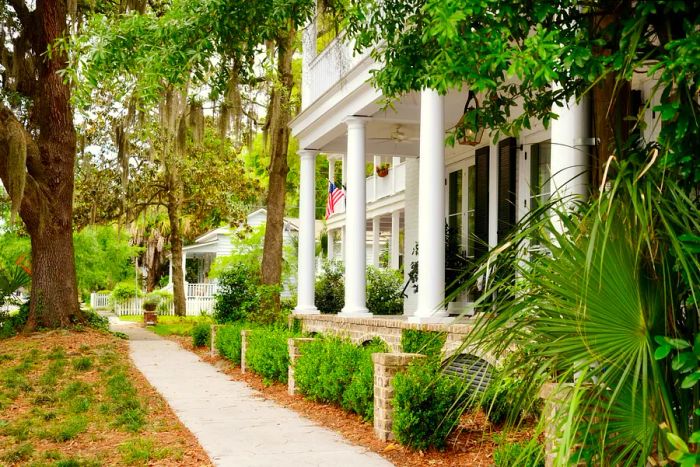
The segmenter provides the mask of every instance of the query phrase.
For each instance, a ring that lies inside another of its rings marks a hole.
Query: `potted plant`
[[[160,298],[157,294],[150,293],[145,297],[142,305],[144,312],[144,324],[148,326],[149,325],[157,325],[157,314],[156,310],[160,302]]]
[[[376,174],[380,177],[385,177],[387,176],[389,172],[390,164],[388,163],[383,163],[377,166],[376,167]]]

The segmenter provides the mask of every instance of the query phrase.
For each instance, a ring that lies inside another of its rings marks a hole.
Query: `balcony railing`
[[[347,40],[344,33],[340,33],[324,50],[314,57],[308,55],[308,67],[304,72],[303,78],[306,82],[302,85],[302,108],[306,108],[334,85],[343,79],[348,72],[366,56],[366,54],[356,55],[354,51],[354,41]],[[310,37],[305,37],[305,45],[313,40],[310,35],[315,32],[315,28],[308,28],[304,33]]]
[[[405,191],[405,178],[406,176],[405,163],[400,163],[390,168],[388,176],[380,177],[375,174],[366,179],[366,199],[367,203],[373,202],[400,192]]]

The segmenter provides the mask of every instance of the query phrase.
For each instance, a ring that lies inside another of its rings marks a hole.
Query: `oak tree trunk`
[[[66,54],[56,51],[47,55],[47,48],[59,38],[68,35],[66,1],[37,0],[35,11],[30,11],[23,2],[12,2],[22,27],[21,37],[25,37],[36,66],[36,74],[17,77],[17,89],[30,99],[28,126],[23,129],[27,149],[26,170],[26,184],[19,211],[31,239],[32,251],[32,279],[30,312],[26,330],[32,330],[38,327],[62,327],[84,319],[79,308],[72,233],[73,198],[76,137],[70,100],[70,90],[58,72],[66,67]],[[11,169],[8,159],[10,149],[8,125],[16,125],[17,119],[10,109],[0,103],[0,178],[6,187],[19,175]]]
[[[269,184],[267,199],[267,216],[264,243],[264,247],[261,271],[263,284],[270,285],[281,285],[283,241],[283,228],[285,207],[287,175],[289,171],[287,156],[289,137],[289,124],[292,110],[290,102],[290,98],[293,85],[292,62],[296,32],[291,26],[288,31],[278,37],[276,43],[278,49],[277,74],[279,85],[274,88],[272,95],[269,115],[270,153]],[[279,296],[276,296],[272,305],[275,309],[279,309]]]
[[[179,316],[185,316],[186,312],[185,279],[183,260],[183,246],[182,233],[180,221],[182,209],[183,189],[177,161],[171,161],[168,168],[168,203],[167,207],[170,225],[170,232],[171,254],[173,276],[172,280],[173,284],[173,301],[175,314]]]

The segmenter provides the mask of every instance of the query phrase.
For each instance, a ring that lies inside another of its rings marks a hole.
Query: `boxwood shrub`
[[[304,345],[301,356],[295,363],[295,383],[301,394],[313,400],[338,404],[346,410],[354,412],[369,420],[373,419],[373,364],[371,358],[371,353],[387,351],[386,344],[374,341],[365,347],[359,347],[347,341],[336,338],[328,337],[317,339]]]
[[[264,328],[253,329],[249,334],[247,338],[246,357],[246,364],[250,369],[263,377],[267,382],[276,381],[286,383],[288,378],[288,367],[289,363],[288,346],[288,338],[295,337],[299,335],[285,328],[277,327],[262,327]]]
[[[403,329],[401,339],[401,345],[403,352],[412,353],[419,353],[425,355],[431,360],[438,361],[441,356],[441,351],[446,340],[447,334],[443,332],[437,332],[408,329]]]
[[[429,360],[411,362],[406,372],[397,374],[393,380],[394,392],[393,404],[394,410],[393,432],[399,442],[412,448],[424,450],[432,446],[442,449],[448,436],[458,423],[462,405],[462,385],[458,379],[441,375],[437,363]]]
[[[192,342],[194,347],[204,347],[209,345],[211,336],[211,324],[208,322],[199,322],[193,327],[191,332],[192,338]]]
[[[230,360],[236,365],[240,365],[241,359],[241,330],[246,329],[253,329],[255,325],[242,321],[240,321],[232,324],[220,326],[217,330],[214,342],[215,347],[220,355]]]

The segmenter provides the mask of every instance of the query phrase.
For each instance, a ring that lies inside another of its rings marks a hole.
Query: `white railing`
[[[217,283],[187,283],[186,297],[210,297],[216,294],[217,288]]]
[[[405,190],[405,178],[406,176],[405,163],[400,163],[390,168],[388,176],[380,177],[375,174],[366,179],[366,202],[372,202],[395,194]]]
[[[208,314],[213,312],[215,301],[215,295],[217,291],[217,284],[213,283],[192,283],[186,285],[186,316],[199,316],[204,312]],[[91,305],[93,309],[112,309],[116,315],[138,315],[143,313],[143,297],[139,297],[131,298],[120,303],[111,304],[110,294],[105,294],[91,293]],[[167,312],[159,309],[159,314],[174,315],[174,305],[171,303]],[[162,289],[166,291],[172,292],[172,283]]]
[[[110,304],[110,294],[108,294],[93,292],[90,297],[90,305],[94,310],[101,309],[105,309],[109,308]]]
[[[347,40],[344,33],[342,33],[314,58],[310,60],[308,70],[303,74],[306,81],[306,92],[302,100],[302,107],[305,108],[314,102],[324,93],[334,85],[342,80],[349,71],[365,57],[367,53],[356,55],[354,52],[354,41]],[[311,41],[313,39],[309,38],[307,40]]]

